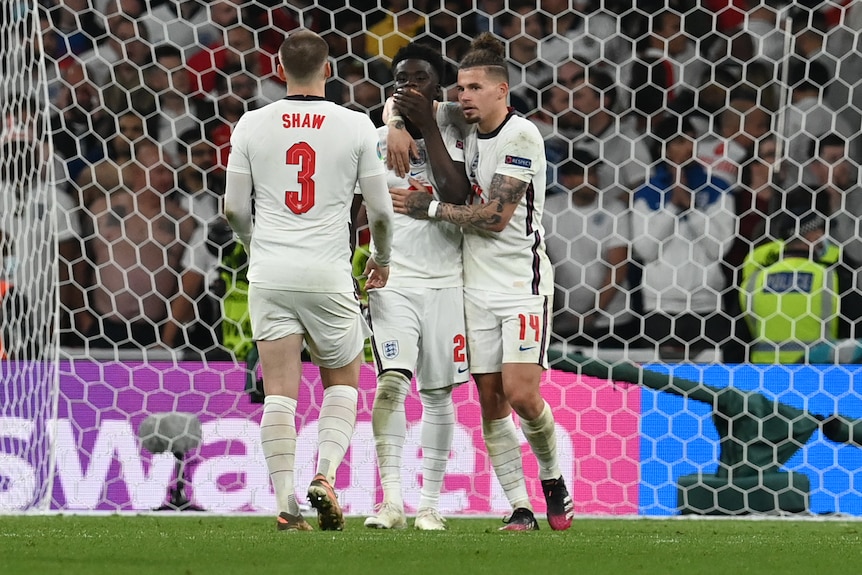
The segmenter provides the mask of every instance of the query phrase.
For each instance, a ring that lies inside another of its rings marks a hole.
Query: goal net
[[[182,454],[185,492],[197,506],[216,511],[271,511],[274,501],[259,445],[258,379],[247,313],[246,255],[219,215],[231,130],[242,114],[285,96],[276,72],[276,52],[286,33],[302,26],[320,33],[330,46],[332,69],[326,96],[383,124],[383,105],[393,87],[392,56],[411,39],[439,49],[450,67],[442,83],[445,99],[457,100],[457,63],[477,35],[488,30],[504,41],[509,68],[509,104],[537,127],[545,140],[547,167],[543,222],[548,255],[555,270],[551,366],[541,389],[556,413],[561,464],[579,513],[660,515],[827,512],[859,514],[860,362],[858,323],[862,309],[862,196],[858,172],[862,110],[862,4],[845,1],[726,0],[639,2],[608,0],[233,0],[185,1],[47,0],[3,2],[0,25],[2,137],[0,216],[3,281],[15,286],[15,299],[4,295],[0,416],[0,509],[142,510],[160,507],[177,480],[173,455],[149,452],[138,435],[146,417],[173,412],[191,414],[201,422],[199,442]],[[477,397],[471,385],[456,390],[458,428],[441,507],[446,514],[503,514],[508,508],[485,455]],[[380,495],[369,419],[375,383],[372,364],[363,367],[357,432],[337,484],[349,513],[370,514]],[[297,485],[310,478],[320,394],[317,370],[306,363],[300,400]],[[403,478],[407,509],[418,501],[420,404],[411,396]],[[544,509],[534,461],[525,445],[525,464],[537,512]],[[359,229],[356,245],[368,243],[367,230]]]
[[[48,124],[47,82],[37,17],[30,2],[4,2],[0,10],[0,447],[0,511],[31,508],[48,509],[53,475],[50,430],[56,415],[58,342],[57,333],[58,292],[52,157]]]

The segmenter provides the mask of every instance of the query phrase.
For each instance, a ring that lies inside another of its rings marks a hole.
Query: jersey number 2
[[[300,191],[293,191],[289,190],[285,192],[285,205],[296,214],[303,214],[307,212],[313,207],[315,200],[315,182],[313,178],[316,167],[316,153],[307,142],[299,142],[290,147],[286,154],[286,164],[300,166],[297,176],[297,181],[300,187]]]

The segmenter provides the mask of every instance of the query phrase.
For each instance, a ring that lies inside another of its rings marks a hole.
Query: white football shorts
[[[303,334],[312,361],[318,366],[330,369],[337,369],[350,363],[363,351],[364,340],[372,334],[360,310],[360,305],[354,293],[317,293],[269,289],[250,284],[249,289],[249,312],[254,340],[274,340],[296,334]]]
[[[468,348],[471,372],[477,374],[501,372],[503,363],[533,363],[548,369],[547,351],[550,339],[551,306],[550,297],[542,295],[515,295],[465,288],[464,293]]]
[[[464,314],[463,289],[459,287],[445,288],[399,288],[378,289],[369,291],[369,310],[373,335],[372,339],[376,365],[378,372],[396,369],[412,372],[416,375],[418,389],[423,390],[439,389],[463,383],[469,379]]]

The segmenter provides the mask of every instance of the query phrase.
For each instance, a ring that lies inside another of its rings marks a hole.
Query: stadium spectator
[[[135,169],[132,165],[132,151],[135,144],[143,140],[146,135],[144,120],[137,112],[130,111],[116,117],[116,133],[107,141],[105,146],[107,154],[98,159],[86,158],[89,160],[75,181],[80,206],[88,207],[92,201],[103,194],[117,191],[128,182],[129,175],[128,171]]]
[[[104,33],[103,16],[86,0],[64,0],[63,2],[55,1],[43,6],[51,26],[58,36],[57,51],[45,51],[49,57],[54,57],[59,61],[63,56],[83,54],[93,48],[95,39],[102,37]]]
[[[153,64],[153,50],[146,34],[142,33],[139,37],[123,42],[123,56],[111,66],[110,74],[102,88],[102,98],[107,109],[116,114],[129,110],[133,110],[145,116],[149,116],[156,111],[152,92],[147,88],[145,79],[147,71]]]
[[[184,345],[183,329],[194,313],[191,304],[198,295],[183,292],[183,271],[181,262],[196,225],[172,194],[175,184],[173,172],[164,159],[162,152],[153,141],[141,141],[134,148],[134,160],[140,167],[130,187],[95,199],[83,213],[85,238],[90,267],[85,276],[75,281],[88,295],[88,307],[96,316],[78,317],[77,332],[85,334],[91,347],[140,349],[155,346],[177,349]]]
[[[233,128],[245,112],[259,108],[256,94],[257,84],[254,78],[248,73],[238,68],[222,70],[217,79],[215,99],[217,112],[213,120],[207,127],[207,131],[213,144],[217,150],[218,169],[222,170],[226,167],[230,150],[230,139]]]
[[[618,73],[631,56],[633,51],[631,42],[620,32],[619,16],[610,10],[605,3],[595,0],[541,0],[540,8],[552,19],[549,25],[549,35],[540,45],[541,59],[554,64],[573,58],[596,65],[604,64],[613,67]]]
[[[545,36],[547,28],[547,20],[544,14],[536,10],[536,3],[531,0],[517,0],[509,3],[507,10],[495,17],[495,25],[508,47],[508,64],[510,81],[510,104],[522,114],[528,114],[535,110],[539,104],[539,91],[552,81],[553,69],[549,63],[539,59],[539,43]]]
[[[862,217],[862,190],[858,182],[858,167],[848,158],[848,141],[836,133],[827,133],[814,143],[811,152],[814,159],[809,165],[813,188],[828,199],[827,206],[829,221],[827,232],[828,239],[840,246],[847,257],[862,265],[862,227],[859,222]]]
[[[554,170],[570,155],[571,141],[581,132],[578,128],[582,123],[580,116],[570,108],[571,93],[560,85],[552,84],[541,91],[541,105],[535,112],[529,115],[528,119],[536,125],[545,140],[545,148],[548,167],[548,174],[549,192],[553,193],[555,189],[552,185],[555,181]]]
[[[365,59],[365,39],[362,20],[355,17],[355,14],[349,11],[339,11],[331,16],[333,23],[332,28],[321,32],[330,49],[330,57],[339,63],[342,59],[351,57],[361,59]]]
[[[523,432],[539,464],[539,474],[548,509],[548,520],[553,530],[565,530],[571,526],[573,505],[560,470],[556,446],[554,417],[539,391],[543,370],[548,368],[546,351],[550,336],[549,298],[553,295],[553,270],[545,252],[541,222],[545,191],[545,156],[543,141],[535,125],[511,112],[508,103],[508,71],[502,42],[487,32],[474,39],[459,68],[458,85],[471,87],[460,92],[460,109],[452,104],[446,106],[457,122],[472,124],[464,145],[472,188],[467,192],[468,206],[433,200],[427,192],[390,189],[396,211],[418,219],[441,219],[465,227],[463,251],[465,312],[471,372],[478,385],[483,421],[483,433],[491,463],[513,510],[502,530],[529,531],[538,529],[527,489],[512,410],[518,414]]]
[[[476,6],[475,21],[476,30],[478,33],[485,32],[491,32],[495,34],[499,32],[495,25],[494,17],[498,15],[506,9],[506,3],[502,0],[477,0]]]
[[[776,137],[770,134],[762,138],[756,145],[756,154],[743,165],[740,185],[732,189],[739,228],[730,248],[725,255],[723,262],[727,288],[723,295],[723,305],[732,323],[732,332],[734,336],[722,346],[722,360],[729,363],[746,362],[747,356],[745,344],[750,341],[750,335],[742,315],[739,302],[739,292],[743,264],[748,256],[756,247],[775,239],[778,235],[776,214],[785,195],[776,183],[779,166],[776,156]]]
[[[368,291],[369,316],[375,333],[372,341],[377,369],[377,387],[371,414],[383,500],[377,514],[365,520],[366,527],[391,529],[406,527],[401,480],[401,458],[407,433],[404,405],[415,373],[422,410],[420,441],[422,452],[422,486],[413,527],[420,530],[445,530],[446,522],[440,512],[439,501],[455,430],[455,412],[451,391],[469,379],[466,349],[461,251],[462,235],[460,227],[443,221],[418,221],[403,215],[394,216],[391,265],[392,279],[385,288]],[[392,63],[398,109],[404,120],[394,119],[395,129],[405,128],[415,140],[419,153],[410,166],[409,178],[387,173],[389,187],[426,189],[437,198],[463,204],[470,188],[464,164],[464,147],[460,132],[454,125],[440,131],[432,108],[433,100],[440,100],[446,67],[440,52],[414,41],[397,52]],[[388,126],[378,129],[381,151],[385,150]],[[433,153],[448,154],[452,161],[435,163],[432,170]]]
[[[558,185],[567,193],[548,195],[543,218],[548,255],[554,267],[555,284],[553,334],[555,338],[576,345],[622,348],[638,339],[640,327],[629,307],[627,274],[630,255],[631,231],[626,207],[619,199],[600,195],[598,172],[600,160],[584,151],[575,149],[570,160],[558,167]]]
[[[730,93],[728,105],[724,107],[718,115],[714,134],[709,134],[697,143],[697,159],[711,170],[712,175],[723,180],[730,188],[740,185],[741,166],[747,163],[754,154],[755,144],[769,132],[771,119],[767,110],[758,104],[758,97],[755,91],[745,88],[737,88]]]
[[[584,133],[574,141],[573,147],[584,149],[603,161],[599,176],[599,187],[602,194],[612,194],[621,197],[626,204],[629,200],[628,195],[645,182],[652,159],[646,144],[630,123],[620,119],[615,112],[617,101],[617,88],[612,77],[606,71],[590,67],[584,74],[575,77],[572,81],[572,107],[581,116],[580,127]]]
[[[155,45],[170,45],[180,50],[184,58],[189,57],[203,46],[209,45],[220,38],[220,31],[210,19],[206,4],[200,0],[163,0],[161,3],[150,8],[150,17],[148,29],[151,42]]]
[[[571,108],[571,92],[558,84],[551,84],[541,91],[541,100],[539,108],[533,113],[528,116],[537,126],[545,139],[556,137],[570,141],[582,133],[583,118]]]
[[[669,9],[664,9],[650,15],[644,22],[645,28],[636,48],[636,56],[630,63],[630,70],[624,73],[624,77],[628,79],[628,86],[635,90],[634,107],[644,113],[655,113],[667,108],[686,86],[699,87],[699,81],[703,74],[704,65],[696,55],[694,45],[683,31],[683,19],[679,12]],[[656,92],[648,97],[649,92],[643,90],[647,87],[652,87]]]
[[[712,67],[708,77],[700,88],[686,87],[668,108],[670,112],[679,115],[687,115],[696,131],[699,140],[715,132],[720,112],[727,107],[729,94],[733,88],[742,82],[743,70],[742,66],[730,60],[725,60]]]
[[[105,33],[92,49],[80,54],[78,58],[87,68],[88,76],[99,88],[109,87],[116,79],[114,75],[114,66],[120,63],[128,62],[127,66],[140,65],[145,62],[145,54],[150,47],[148,37],[144,27],[132,18],[121,13],[115,13],[105,17],[106,27]]]
[[[779,10],[786,4],[786,0],[748,0],[747,16],[743,22],[742,28],[753,42],[753,54],[755,59],[764,61],[774,72],[782,61],[784,54],[784,36],[779,19]],[[728,36],[734,36],[732,32]]]
[[[85,166],[85,158],[91,158],[102,148],[103,142],[115,129],[114,118],[102,105],[99,89],[90,81],[85,67],[80,62],[73,62],[61,70],[60,87],[57,99],[53,104],[51,121],[54,149],[66,163],[65,172],[73,182]]]
[[[224,31],[224,40],[207,46],[188,59],[191,82],[191,91],[196,97],[205,99],[215,91],[220,78],[225,78],[225,70],[241,69],[249,73],[259,85],[259,91],[267,101],[273,101],[282,97],[284,87],[274,74],[274,61],[272,55],[259,48],[257,33],[251,29],[237,22],[228,26]]]
[[[853,128],[842,121],[835,111],[828,107],[822,97],[822,89],[827,83],[829,79],[828,71],[817,61],[806,61],[794,56],[790,63],[788,74],[788,83],[790,87],[790,101],[784,115],[784,125],[779,127],[781,135],[786,143],[786,177],[785,188],[801,184],[812,185],[814,176],[808,168],[812,157],[810,153],[814,142],[828,132],[835,132],[846,138],[852,138],[856,135]]]
[[[356,60],[346,61],[339,71],[339,77],[342,81],[342,90],[341,101],[347,108],[368,114],[376,126],[383,126],[383,92],[378,83],[368,77],[364,63]]]
[[[739,224],[737,236],[732,246],[725,256],[725,261],[731,270],[737,270],[754,247],[775,238],[774,220],[773,216],[780,206],[784,192],[776,185],[776,170],[779,169],[776,156],[776,139],[774,135],[767,135],[756,144],[757,154],[745,163],[742,169],[741,184],[732,189]],[[738,285],[738,278],[734,274],[728,277],[730,285]]]
[[[159,110],[151,118],[148,134],[155,139],[167,150],[169,158],[175,163],[179,155],[178,137],[185,132],[199,127],[210,120],[214,116],[215,110],[211,102],[193,98],[188,69],[184,66],[182,53],[178,48],[168,45],[162,45],[155,48],[155,64],[147,69],[145,76],[147,89],[154,99],[151,104],[152,110]]]
[[[220,206],[224,191],[224,173],[216,168],[216,150],[201,127],[194,127],[180,134],[177,159],[177,195],[180,203],[197,225],[185,251],[181,266],[186,272],[183,276],[184,292],[195,296],[192,311],[186,313],[193,318],[186,327],[188,347],[212,357],[211,350],[218,340],[215,329],[220,319],[218,297],[211,288],[218,280],[219,258],[226,255],[220,250],[220,246],[211,244],[210,237],[213,228],[223,223]]]
[[[569,90],[573,89],[578,81],[580,81],[585,74],[588,66],[586,61],[574,57],[561,62],[554,68],[554,83]]]
[[[662,159],[648,182],[634,194],[632,229],[634,253],[643,263],[644,333],[663,357],[694,359],[698,352],[709,348],[716,350],[729,334],[730,326],[721,309],[721,292],[726,287],[720,261],[734,239],[737,227],[733,197],[722,180],[709,177],[708,172],[694,158],[694,129],[686,119],[669,116],[658,126],[655,136],[662,144]]]
[[[828,195],[813,191],[803,185],[785,194],[784,207],[776,215],[774,219],[775,239],[761,244],[751,251],[742,266],[741,279],[741,286],[745,286],[754,274],[763,270],[780,260],[785,246],[785,241],[782,231],[787,232],[798,222],[798,214],[818,215],[824,219],[824,225],[827,233],[830,227],[830,208]],[[859,288],[859,270],[860,264],[845,254],[840,246],[829,239],[827,235],[824,240],[818,244],[819,249],[813,255],[814,259],[822,265],[836,271],[838,278],[838,292],[841,299],[842,312],[838,326],[839,339],[858,338],[860,333],[859,323],[862,316],[862,292]]]
[[[809,351],[813,346],[838,339],[841,308],[839,293],[839,279],[835,267],[825,265],[819,261],[826,241],[826,219],[808,200],[790,204],[781,232],[784,243],[777,261],[753,273],[746,281],[740,294],[741,306],[752,336],[749,358],[752,363],[805,363]]]
[[[383,288],[388,280],[392,216],[391,202],[387,195],[383,166],[377,154],[378,137],[369,118],[324,100],[325,82],[332,74],[326,41],[309,30],[292,32],[280,47],[278,73],[288,86],[285,99],[244,114],[232,136],[225,197],[225,216],[249,253],[249,309],[253,333],[260,356],[266,395],[261,423],[261,444],[276,494],[278,530],[307,531],[312,527],[302,518],[294,490],[294,463],[296,452],[296,412],[301,376],[301,351],[307,342],[313,361],[319,365],[324,389],[318,424],[317,468],[307,493],[322,530],[343,530],[344,518],[333,487],[337,471],[349,447],[355,424],[363,341],[369,334],[355,297],[350,261],[347,219],[357,183],[364,199],[376,250],[365,269],[368,289]],[[291,118],[295,115],[306,119],[307,127],[291,121],[289,130],[271,118]],[[326,192],[315,195],[313,184]]]

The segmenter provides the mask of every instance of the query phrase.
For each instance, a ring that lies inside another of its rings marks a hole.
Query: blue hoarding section
[[[639,498],[639,513],[643,515],[673,515],[677,513],[677,478],[692,473],[714,473],[718,467],[719,437],[712,420],[712,406],[705,403],[645,388],[642,394],[641,417],[641,480]],[[740,390],[758,392],[769,398],[818,415],[827,416],[837,413],[853,418],[862,418],[862,366],[835,366],[663,365],[655,364],[645,368],[686,378],[719,388],[731,385]],[[810,511],[820,514],[837,512],[862,516],[862,448],[830,441],[818,431],[788,462],[784,469],[805,473],[811,481]]]

